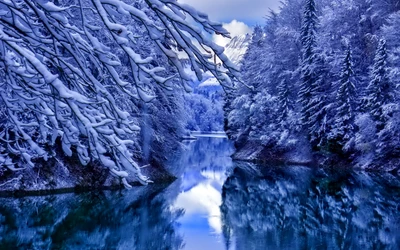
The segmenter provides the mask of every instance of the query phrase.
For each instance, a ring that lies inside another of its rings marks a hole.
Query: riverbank
[[[86,166],[82,166],[71,161],[58,161],[51,159],[47,162],[39,164],[32,168],[27,168],[16,172],[6,169],[0,172],[0,178],[2,182],[0,185],[0,197],[17,196],[36,196],[54,194],[100,190],[116,190],[125,188],[120,179],[110,174],[109,170],[96,163],[91,163]],[[142,174],[148,177],[154,182],[158,184],[168,184],[177,179],[169,173],[165,168],[153,161],[153,165],[142,169]],[[127,181],[132,187],[143,186],[135,178],[134,173],[128,173]]]
[[[299,165],[315,167],[338,169],[342,168],[357,169],[369,171],[376,171],[389,172],[394,174],[400,176],[400,158],[396,157],[389,159],[377,158],[370,154],[362,154],[358,152],[346,156],[326,151],[312,151],[304,142],[300,141],[290,147],[284,147],[272,144],[265,145],[259,140],[246,139],[248,140],[235,141],[236,150],[232,156],[233,160],[238,161],[247,162],[264,165],[273,163],[280,165]]]

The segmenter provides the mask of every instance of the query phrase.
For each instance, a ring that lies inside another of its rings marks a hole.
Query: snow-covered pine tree
[[[308,112],[311,116],[309,118],[307,125],[309,139],[312,147],[316,149],[319,148],[324,147],[327,142],[328,134],[331,126],[330,121],[331,110],[333,105],[330,101],[330,97],[331,85],[329,81],[327,76],[329,72],[329,69],[324,57],[318,54],[315,56],[315,60],[313,68],[315,74],[318,76],[316,81],[312,83],[311,88],[312,89],[310,102]]]
[[[233,96],[232,90],[229,89],[225,91],[223,98],[223,107],[224,115],[223,128],[227,135],[229,139],[233,139],[233,137],[229,120],[229,114],[232,110],[232,101],[234,98],[234,94]]]
[[[346,51],[345,56],[343,60],[342,67],[340,74],[340,79],[338,84],[338,88],[336,93],[335,114],[333,122],[333,126],[330,137],[338,144],[343,147],[351,140],[354,139],[355,125],[354,126],[357,104],[357,97],[356,88],[353,69],[352,54],[350,46]]]
[[[301,105],[301,119],[306,133],[308,133],[308,136],[313,148],[320,146],[323,142],[328,129],[328,111],[329,107],[327,105],[329,86],[325,80],[325,76],[328,70],[325,64],[324,57],[317,52],[317,45],[316,30],[318,21],[316,5],[314,0],[306,0],[303,16],[303,22],[300,35],[302,46],[302,61],[300,66],[301,72],[301,80],[299,94],[299,101]]]
[[[400,67],[400,38],[399,40],[400,35],[400,31],[398,27],[400,27],[400,10],[390,15],[386,20],[387,23],[382,27],[381,31],[384,38],[387,42],[388,58],[388,64],[391,70],[390,75],[390,79],[393,85],[396,86],[396,91],[397,100],[400,101],[399,97],[400,97]]]
[[[382,107],[383,114],[386,119],[384,126],[380,132],[378,132],[378,137],[376,145],[376,149],[378,157],[382,159],[398,158],[400,151],[400,104],[390,103]]]
[[[384,128],[386,120],[388,119],[384,116],[383,107],[388,104],[393,103],[394,97],[395,92],[389,77],[389,69],[387,65],[388,56],[386,46],[386,42],[384,39],[380,39],[374,60],[374,64],[371,70],[370,79],[371,79],[367,88],[367,101],[366,105],[365,110],[371,114],[377,125],[378,132]]]
[[[265,76],[264,71],[266,70],[262,67],[264,58],[260,54],[264,52],[263,40],[264,38],[264,32],[261,26],[257,25],[254,29],[248,48],[243,56],[241,68],[242,74],[242,80],[249,84],[253,88],[251,89],[246,86],[240,86],[243,93],[248,93],[253,96],[254,96],[261,86],[265,84]]]
[[[278,93],[278,97],[277,95],[279,105],[279,109],[278,113],[279,115],[278,122],[284,127],[290,111],[293,110],[293,102],[291,94],[291,90],[290,88],[289,81],[287,78],[283,78],[277,87]]]
[[[261,26],[255,26],[252,37],[247,50],[242,60],[241,70],[242,72],[241,80],[250,86],[246,86],[239,84],[237,85],[235,91],[228,90],[227,94],[227,98],[231,98],[233,99],[225,103],[230,105],[230,109],[224,108],[230,112],[227,117],[225,129],[228,129],[228,133],[231,137],[235,138],[241,131],[248,130],[250,125],[250,118],[251,114],[250,109],[254,101],[253,99],[257,92],[264,83],[264,74],[265,70],[262,66],[263,57],[259,55],[263,53],[264,46],[263,45],[264,33]]]
[[[318,20],[316,13],[316,8],[314,0],[306,0],[305,5],[303,16],[303,23],[301,28],[301,32],[300,36],[302,45],[302,61],[300,66],[301,68],[301,80],[299,94],[299,101],[301,105],[301,118],[303,123],[307,128],[310,122],[310,117],[314,114],[310,113],[311,109],[313,94],[316,90],[316,83],[319,77],[315,71],[315,59],[316,55],[315,51],[316,47],[316,27]]]

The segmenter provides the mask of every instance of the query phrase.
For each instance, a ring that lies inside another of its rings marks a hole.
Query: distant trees
[[[118,0],[38,1],[20,0],[16,1],[0,0],[0,102],[5,110],[0,122],[0,166],[14,171],[33,166],[38,159],[46,160],[55,156],[54,145],[59,139],[63,152],[69,156],[76,154],[83,166],[94,160],[108,168],[126,184],[125,178],[131,171],[143,185],[149,180],[141,174],[140,168],[132,156],[130,148],[137,141],[135,133],[139,130],[138,122],[128,111],[132,105],[131,98],[148,102],[156,97],[153,86],[157,84],[167,91],[173,90],[179,82],[182,88],[188,89],[187,81],[191,80],[179,58],[181,54],[185,54],[189,65],[200,79],[203,71],[209,71],[225,86],[231,86],[231,76],[237,75],[236,69],[223,54],[222,48],[212,43],[202,30],[212,34],[228,35],[221,25],[209,21],[206,15],[174,0],[122,1]],[[219,57],[223,67],[215,67],[213,56]],[[203,49],[192,42],[197,41]]]
[[[223,91],[221,87],[217,85],[215,86],[200,86],[196,87],[194,91],[190,93],[184,94],[184,99],[185,115],[181,118],[185,123],[185,127],[187,130],[196,131],[196,130],[203,131],[223,131],[223,127],[224,113],[222,108],[223,102]]]

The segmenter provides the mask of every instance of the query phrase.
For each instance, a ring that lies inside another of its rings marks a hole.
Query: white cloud
[[[198,216],[207,216],[209,225],[214,231],[216,233],[220,234],[222,231],[220,207],[222,200],[220,191],[215,188],[212,184],[212,180],[208,180],[204,182],[199,184],[188,191],[183,193],[179,194],[176,201],[174,205],[175,208],[181,208],[185,209],[185,213],[182,219],[190,219],[193,215]]]
[[[182,3],[188,4],[194,7],[198,10],[208,14],[211,20],[226,22],[234,19],[243,21],[247,23],[251,23],[252,25],[256,23],[263,24],[264,20],[263,18],[269,13],[269,9],[273,10],[278,11],[280,4],[280,0],[177,0]]]
[[[234,20],[229,23],[224,23],[223,26],[227,31],[229,31],[232,38],[236,36],[243,35],[248,33],[252,33],[252,29],[244,23],[236,20]],[[213,39],[215,43],[221,46],[225,46],[230,40],[231,39],[223,37],[220,35],[213,35]]]

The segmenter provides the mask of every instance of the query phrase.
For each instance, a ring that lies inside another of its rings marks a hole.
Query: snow
[[[251,35],[249,34],[244,34],[246,35],[237,36],[232,38],[229,43],[225,46],[224,51],[224,53],[231,62],[236,66],[240,66],[241,61],[243,57],[247,50],[249,43],[251,39]],[[207,72],[204,77],[205,78],[201,83],[199,87],[208,86],[213,86],[220,85],[220,84],[219,80],[209,73]]]
[[[224,52],[231,62],[239,66],[242,59],[243,59],[244,55],[246,52],[248,47],[251,40],[251,34],[244,34],[246,35],[242,35],[234,37],[231,40],[225,47],[225,51]]]
[[[54,156],[54,144],[60,141],[64,154],[70,157],[78,157],[82,166],[94,159],[103,162],[104,167],[112,169],[127,185],[125,172],[137,176],[139,181],[146,183],[147,177],[143,176],[136,160],[141,154],[139,127],[154,126],[141,121],[144,107],[158,105],[149,116],[159,116],[156,120],[170,120],[177,126],[167,131],[176,134],[195,129],[221,130],[225,126],[228,136],[246,148],[246,155],[255,160],[266,147],[290,161],[311,162],[313,150],[351,158],[354,166],[365,168],[385,163],[394,159],[400,150],[399,121],[398,63],[399,53],[398,32],[396,28],[400,18],[392,2],[383,5],[379,2],[347,3],[323,1],[290,1],[284,5],[279,13],[271,13],[263,27],[256,26],[253,33],[235,37],[223,48],[210,40],[214,34],[230,37],[222,25],[208,20],[207,15],[175,0],[149,0],[132,4],[119,0],[96,0],[58,5],[57,1],[26,1],[24,5],[4,0],[0,12],[0,47],[5,59],[0,63],[1,111],[5,114],[0,117],[1,144],[0,161],[11,169],[17,169],[19,163],[30,168],[37,159],[48,160]],[[168,144],[162,135],[157,134],[154,142]],[[183,89],[194,93],[179,96]],[[373,19],[370,29],[364,23]],[[13,158],[17,167],[9,162]],[[254,147],[251,153],[248,144]],[[14,3],[22,7],[11,7]]]
[[[199,87],[212,86],[220,86],[220,84],[218,80],[215,78],[211,77],[202,82],[201,83],[199,86]]]
[[[33,167],[34,160],[41,158],[45,160],[56,156],[52,150],[61,136],[61,144],[64,154],[69,157],[78,157],[81,164],[86,166],[93,158],[100,161],[104,167],[108,168],[128,186],[126,178],[128,174],[133,174],[144,185],[150,180],[140,173],[140,168],[133,156],[132,149],[140,151],[138,135],[140,120],[136,115],[139,104],[139,100],[132,100],[131,96],[147,103],[157,102],[162,111],[164,107],[157,100],[158,92],[163,98],[166,94],[158,91],[162,88],[175,92],[177,83],[190,90],[189,81],[202,78],[203,74],[208,71],[222,83],[230,84],[231,79],[225,74],[236,75],[236,70],[222,53],[224,49],[211,42],[211,37],[206,32],[229,36],[220,24],[209,21],[206,15],[186,5],[182,5],[175,1],[148,1],[132,5],[119,0],[107,0],[81,1],[74,4],[68,3],[58,6],[56,2],[41,0],[27,3],[23,7],[14,9],[12,2],[4,1],[0,14],[3,23],[0,27],[1,50],[6,52],[4,59],[4,67],[0,67],[1,85],[4,89],[0,100],[8,114],[5,120],[17,137],[5,152],[0,151],[1,161],[11,169],[17,169],[9,163],[9,153],[23,156],[16,164],[26,164]],[[179,61],[176,52],[177,48],[183,49],[188,57],[187,62]],[[217,56],[224,66],[215,67],[213,54]],[[14,15],[9,15],[11,7]],[[167,106],[178,104],[170,102]],[[19,30],[13,33],[14,28]]]
[[[227,101],[224,107],[227,119],[225,124],[229,137],[237,141],[238,151],[235,157],[246,160],[267,160],[271,157],[286,162],[299,162],[310,163],[315,156],[317,162],[326,164],[331,158],[351,162],[350,166],[365,168],[394,169],[398,162],[399,142],[397,120],[397,108],[400,98],[396,88],[399,84],[397,73],[399,71],[398,32],[395,28],[400,20],[398,13],[394,13],[393,4],[384,5],[379,2],[362,3],[363,8],[359,8],[358,2],[319,2],[310,0],[305,2],[297,1],[290,1],[283,6],[279,13],[272,13],[266,19],[266,25],[255,27],[240,65],[243,85],[237,84],[234,89],[227,94]],[[238,47],[237,43],[243,43],[242,37],[231,40],[233,48]],[[365,20],[371,23],[373,30],[366,28]],[[204,85],[213,85],[213,80],[207,79]],[[225,50],[229,57],[230,51],[229,45]],[[238,54],[242,54],[243,48],[239,46]],[[368,37],[368,43],[360,37]],[[262,148],[269,153],[261,154]],[[360,16],[366,18],[360,22]],[[232,61],[236,61],[231,54]]]
[[[60,12],[65,10],[68,8],[64,8],[57,6],[52,2],[44,2],[44,3],[41,1],[37,2],[47,11],[52,12]]]

